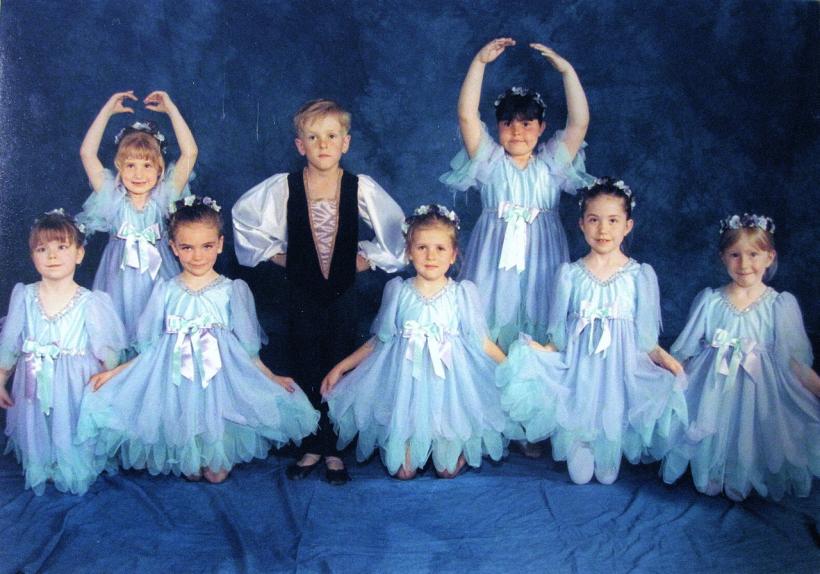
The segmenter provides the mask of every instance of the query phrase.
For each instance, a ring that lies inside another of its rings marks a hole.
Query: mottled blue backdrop
[[[789,1],[635,0],[406,2],[308,1],[85,1],[5,0],[0,11],[0,314],[4,314],[13,283],[36,280],[24,237],[36,214],[59,205],[76,212],[89,191],[78,156],[79,141],[99,108],[112,92],[131,88],[141,97],[155,89],[168,90],[189,122],[201,148],[194,191],[214,196],[229,207],[244,190],[271,174],[300,165],[292,143],[291,116],[303,100],[320,96],[338,99],[353,112],[353,142],[345,166],[374,176],[407,211],[423,201],[453,202],[453,196],[436,180],[460,146],[454,110],[460,83],[474,52],[490,38],[502,35],[549,44],[576,66],[589,98],[592,115],[587,166],[594,175],[612,174],[624,178],[639,194],[632,254],[656,267],[661,284],[667,338],[681,330],[691,300],[700,289],[728,281],[715,253],[718,219],[727,213],[747,210],[770,214],[778,223],[780,270],[772,285],[798,295],[812,339],[818,341],[820,305],[816,297],[819,150],[818,3]],[[519,46],[488,68],[481,112],[490,118],[493,95],[513,84],[531,85],[546,95],[552,127],[562,127],[565,117],[560,76],[530,50]],[[250,279],[269,327],[279,325],[280,272],[268,269],[251,272],[238,268],[230,246],[220,263],[223,273]],[[562,207],[574,258],[584,253],[574,201],[565,196]],[[475,193],[454,201],[470,231],[479,209]],[[88,286],[104,240],[96,237],[78,279]],[[117,116],[107,131],[102,156],[109,166],[114,150],[111,137],[131,117]],[[371,312],[384,278],[377,275],[364,282],[363,291]],[[171,131],[166,117],[158,117],[165,131]]]

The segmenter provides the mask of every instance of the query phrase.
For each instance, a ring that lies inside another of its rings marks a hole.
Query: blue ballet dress
[[[463,191],[473,186],[479,186],[483,210],[471,234],[464,258],[460,278],[473,281],[481,291],[491,338],[506,348],[521,331],[544,343],[547,329],[548,313],[555,273],[559,265],[569,260],[567,242],[558,211],[561,191],[574,194],[578,188],[589,184],[595,179],[585,173],[583,148],[572,159],[562,141],[563,132],[559,131],[546,143],[539,146],[536,153],[525,168],[520,168],[512,162],[502,146],[494,142],[483,125],[481,144],[474,158],[470,159],[464,149],[451,161],[451,171],[440,177],[441,181],[456,190]]]
[[[367,459],[378,446],[389,474],[395,474],[404,463],[408,449],[411,469],[423,468],[432,453],[433,463],[439,471],[454,470],[462,454],[469,465],[477,467],[485,454],[497,461],[503,456],[506,436],[515,433],[515,428],[502,411],[499,391],[494,383],[494,363],[482,349],[487,334],[476,288],[471,282],[450,282],[433,297],[425,298],[415,288],[413,279],[394,278],[386,284],[381,307],[372,327],[375,349],[359,366],[341,379],[328,396],[329,414],[339,436],[338,444],[340,449],[352,441],[358,432],[357,456],[360,461]]]
[[[164,177],[153,190],[150,197],[141,210],[136,209],[128,197],[127,192],[116,176],[109,170],[104,170],[104,183],[98,191],[92,193],[83,205],[83,210],[77,217],[78,221],[85,224],[89,233],[98,232],[109,232],[109,241],[104,250],[94,279],[93,288],[107,293],[111,296],[118,314],[125,325],[129,343],[135,342],[138,319],[147,303],[155,282],[158,278],[169,279],[181,273],[179,266],[168,243],[166,222],[171,202],[190,193],[188,187],[178,194],[173,184],[174,165],[170,164],[166,170]]]
[[[269,379],[255,364],[263,335],[257,320],[252,294],[245,282],[220,276],[198,292],[188,289],[178,277],[170,280],[158,279],[138,326],[138,355],[129,366],[96,392],[87,394],[82,405],[79,427],[81,437],[97,438],[98,464],[119,450],[119,462],[125,468],[145,468],[152,474],[167,473],[197,475],[204,468],[229,470],[237,463],[266,457],[272,443],[278,447],[290,441],[297,442],[315,430],[320,417],[300,388],[291,393]]]
[[[656,276],[651,266],[631,260],[606,281],[599,280],[587,268],[583,260],[561,265],[558,272],[550,314],[549,336],[560,352],[546,352],[534,349],[523,340],[513,343],[507,362],[498,367],[498,383],[503,386],[503,403],[513,419],[523,425],[531,443],[550,437],[555,460],[571,460],[579,446],[590,449],[593,455],[596,475],[616,479],[622,455],[633,463],[663,456],[655,443],[687,425],[686,403],[681,389],[685,386],[685,378],[676,376],[652,362],[647,354],[656,347],[660,325],[659,293]]]
[[[759,495],[779,499],[788,493],[804,497],[809,495],[814,477],[820,476],[820,401],[803,386],[792,371],[793,361],[811,367],[813,359],[811,345],[805,331],[800,310],[795,298],[787,292],[779,293],[769,287],[754,303],[742,310],[735,308],[723,289],[706,288],[695,299],[686,325],[670,351],[683,362],[690,383],[686,395],[692,422],[690,429],[663,461],[662,475],[665,481],[672,482],[681,476],[689,465],[695,486],[699,491],[712,495],[724,492],[732,499],[740,500],[748,496],[753,488]]]
[[[15,286],[0,337],[0,368],[6,370],[15,369],[11,396],[15,404],[7,410],[6,431],[7,438],[6,453],[13,451],[25,471],[25,485],[39,495],[43,493],[47,482],[51,480],[59,491],[83,494],[97,477],[93,462],[94,445],[90,442],[76,442],[78,414],[82,398],[88,388],[86,384],[94,374],[117,365],[126,346],[125,332],[115,313],[108,294],[80,288],[63,310],[52,316],[47,316],[40,303],[38,293],[39,283]]]

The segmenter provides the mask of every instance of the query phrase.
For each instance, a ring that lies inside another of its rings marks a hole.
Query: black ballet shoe
[[[299,465],[296,463],[289,465],[286,469],[286,475],[289,480],[302,480],[312,473],[318,465],[321,459],[320,459],[310,465]]]
[[[346,468],[336,469],[327,468],[325,476],[327,482],[332,485],[336,486],[340,486],[345,484],[351,480],[351,478]]]

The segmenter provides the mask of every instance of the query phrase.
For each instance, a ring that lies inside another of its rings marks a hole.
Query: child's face
[[[761,249],[753,240],[742,234],[735,243],[723,251],[721,258],[728,272],[734,283],[743,288],[749,288],[762,284],[765,271],[773,264],[775,257],[775,252]]]
[[[442,226],[417,229],[413,232],[412,242],[408,250],[408,257],[412,263],[418,275],[430,282],[441,280],[454,262],[457,254],[453,242],[451,231]]]
[[[546,128],[546,124],[536,120],[514,119],[511,121],[504,121],[498,122],[499,143],[512,158],[520,158],[529,156],[533,151],[537,143],[539,138]]]
[[[616,196],[602,194],[595,197],[586,203],[586,209],[579,223],[586,241],[594,252],[601,255],[605,255],[619,251],[622,243],[633,227],[633,219],[628,219],[624,204],[624,199]]]
[[[82,262],[84,255],[84,248],[75,244],[67,239],[54,239],[38,243],[32,252],[31,256],[36,269],[43,279],[49,281],[57,281],[73,277],[76,266]]]
[[[127,191],[133,195],[144,195],[149,194],[156,185],[159,177],[159,167],[150,159],[141,159],[133,157],[127,157],[119,166],[119,174],[122,182]]]
[[[310,166],[321,171],[327,171],[337,168],[343,154],[347,152],[350,144],[350,136],[345,130],[336,114],[329,114],[317,118],[305,126],[295,141],[297,149],[301,155],[305,156]]]
[[[182,267],[184,273],[194,277],[205,277],[212,271],[218,256],[222,252],[224,237],[220,235],[218,229],[210,223],[193,222],[180,224],[175,230],[174,237],[170,244]]]

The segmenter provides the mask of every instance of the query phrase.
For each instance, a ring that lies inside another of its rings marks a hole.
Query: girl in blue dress
[[[498,461],[504,453],[505,433],[514,435],[514,429],[501,409],[499,392],[494,383],[495,364],[504,360],[504,353],[489,339],[475,285],[468,281],[456,282],[446,276],[457,255],[457,218],[453,212],[441,205],[423,205],[406,220],[407,255],[418,274],[410,279],[394,278],[386,285],[381,306],[372,328],[373,338],[333,368],[324,379],[321,390],[329,405],[329,415],[338,433],[340,449],[351,442],[358,433],[357,456],[360,461],[367,459],[377,447],[389,473],[401,479],[410,479],[426,464],[431,455],[438,475],[445,478],[455,477],[465,464],[478,468],[484,454]]]
[[[25,486],[40,496],[50,480],[59,491],[83,494],[96,477],[93,462],[94,445],[90,442],[77,442],[77,416],[88,378],[104,369],[113,368],[119,363],[126,345],[125,332],[106,293],[86,289],[74,283],[74,271],[84,258],[84,234],[74,220],[58,209],[40,216],[33,226],[29,238],[32,260],[42,279],[37,283],[15,286],[0,337],[0,407],[7,409],[6,428],[7,441],[6,453],[13,451],[25,470]],[[4,386],[13,369],[14,377],[11,397]]]
[[[551,342],[545,346],[522,339],[512,345],[507,362],[498,369],[499,384],[504,385],[503,401],[512,418],[526,428],[527,439],[534,442],[551,436],[553,458],[567,461],[570,478],[577,484],[587,483],[594,476],[603,485],[616,481],[623,455],[632,463],[661,456],[652,440],[665,437],[687,423],[686,403],[681,389],[686,385],[681,365],[657,345],[661,322],[658,283],[653,269],[626,256],[620,246],[632,228],[633,192],[622,182],[604,178],[582,191],[580,227],[591,250],[584,258],[560,266],[553,292],[548,333]]]
[[[546,129],[544,103],[538,92],[518,87],[510,88],[494,101],[499,143],[493,141],[479,115],[479,105],[485,67],[517,42],[510,38],[499,38],[486,44],[473,59],[462,86],[458,103],[458,117],[464,148],[451,162],[451,170],[440,180],[460,192],[474,186],[480,188],[483,210],[471,234],[460,277],[475,282],[482,294],[491,338],[505,350],[521,331],[541,342],[546,342],[548,313],[555,273],[559,265],[570,260],[566,238],[558,213],[561,191],[574,194],[576,189],[591,183],[594,179],[585,173],[583,147],[589,120],[587,100],[577,74],[569,62],[545,45],[534,43],[529,46],[544,57],[562,75],[567,105],[567,121],[564,130],[558,130],[547,143],[538,146],[539,139]]]
[[[169,224],[171,246],[184,271],[170,280],[158,279],[137,328],[138,357],[119,367],[91,378],[95,390],[83,402],[80,423],[81,437],[98,437],[97,452],[102,454],[99,463],[119,450],[119,460],[124,468],[146,468],[151,474],[172,473],[195,480],[203,476],[211,483],[222,482],[235,464],[267,456],[271,443],[280,446],[290,441],[297,442],[316,429],[319,415],[292,379],[275,375],[257,358],[264,334],[257,320],[253,298],[246,283],[221,276],[213,268],[223,245],[222,224],[218,205],[212,199],[189,196],[174,203]]]
[[[732,282],[720,289],[705,288],[694,300],[686,326],[670,350],[684,365],[690,383],[686,394],[692,426],[663,461],[662,475],[665,482],[674,482],[689,466],[696,489],[710,496],[724,492],[732,500],[743,500],[753,491],[778,500],[788,493],[803,497],[810,495],[813,478],[820,475],[820,380],[812,367],[812,351],[797,301],[790,293],[776,291],[764,284],[775,272],[774,224],[769,217],[744,214],[731,216],[721,222],[720,255]]]
[[[98,157],[99,146],[109,119],[117,113],[134,113],[124,102],[137,99],[131,90],[113,94],[96,117],[83,140],[80,152],[83,165],[93,191],[78,218],[91,233],[99,231],[109,233],[110,237],[95,276],[93,287],[110,295],[125,326],[130,342],[135,340],[137,322],[157,278],[169,279],[181,272],[168,245],[165,221],[169,205],[183,193],[187,193],[187,186],[198,152],[193,136],[181,114],[166,92],[154,91],[144,99],[145,108],[153,111],[166,113],[171,120],[180,150],[179,161],[166,166],[163,156],[166,145],[165,138],[152,122],[137,122],[119,132],[115,139],[117,150],[115,158],[116,175],[104,168]]]

